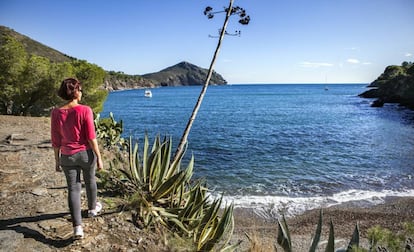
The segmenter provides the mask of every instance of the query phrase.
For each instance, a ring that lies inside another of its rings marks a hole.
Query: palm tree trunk
[[[173,163],[181,156],[187,143],[187,139],[193,123],[195,119],[204,97],[211,78],[213,72],[213,68],[221,46],[222,41],[226,32],[227,25],[231,14],[233,4],[233,0],[230,0],[229,6],[226,15],[225,20],[223,24],[217,46],[209,68],[208,74],[206,80],[200,93],[199,97],[187,124],[180,141],[173,159],[172,162]]]

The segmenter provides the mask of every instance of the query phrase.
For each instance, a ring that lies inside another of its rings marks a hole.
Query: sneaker
[[[95,209],[91,210],[88,210],[88,217],[96,217],[102,209],[102,204],[100,202],[96,202],[96,204]]]
[[[78,225],[79,226],[75,226],[74,229],[74,238],[77,239],[82,239],[84,238],[84,234],[82,226]]]

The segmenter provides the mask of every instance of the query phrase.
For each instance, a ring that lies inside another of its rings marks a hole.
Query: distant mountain
[[[103,84],[102,87],[108,90],[119,90],[128,89],[147,88],[161,86],[176,86],[199,85],[204,85],[208,70],[197,66],[187,62],[182,62],[158,72],[141,75],[129,75],[122,72],[108,71]],[[76,58],[67,55],[32,39],[9,28],[4,26],[0,26],[0,47],[3,43],[5,35],[13,37],[22,44],[28,53],[48,58],[52,62],[63,62],[76,60]],[[228,82],[219,74],[214,72],[211,79],[210,84],[224,85]]]
[[[199,85],[203,85],[207,77],[208,69],[205,69],[184,61],[155,73],[146,74],[142,75],[142,77],[150,80],[157,85],[162,86],[178,86]],[[210,82],[210,84],[223,85],[227,84],[227,82],[219,73],[213,72]]]

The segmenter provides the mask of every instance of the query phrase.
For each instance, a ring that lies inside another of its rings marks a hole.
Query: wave
[[[344,204],[348,204],[354,206],[371,206],[384,203],[387,197],[414,197],[414,189],[411,190],[401,191],[384,190],[380,191],[353,190],[346,191],[327,196],[301,197],[275,196],[224,196],[223,201],[227,203],[233,203],[236,208],[245,208],[253,210],[255,214],[267,219],[272,219],[279,218],[282,214],[288,217],[299,215],[308,210],[323,208]]]

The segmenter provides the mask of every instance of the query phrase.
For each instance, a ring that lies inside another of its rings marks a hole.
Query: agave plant
[[[291,239],[290,234],[286,220],[284,216],[282,216],[282,220],[278,220],[278,232],[277,241],[280,246],[287,252],[292,252],[292,243]],[[314,252],[317,250],[321,235],[322,229],[323,214],[321,209],[316,230],[313,239],[312,243],[309,249],[309,252]],[[359,236],[360,238],[359,228],[358,224],[356,224],[354,232],[346,250],[343,251],[359,251]],[[335,243],[334,226],[332,220],[330,222],[330,229],[329,233],[328,242],[325,249],[325,252],[335,252]],[[342,250],[337,250],[337,252],[342,252]]]
[[[154,220],[166,225],[165,218],[179,218],[172,212],[164,209],[178,209],[180,206],[185,188],[189,185],[193,170],[194,158],[191,159],[186,169],[180,170],[180,162],[170,163],[171,149],[171,139],[161,142],[160,137],[157,136],[150,151],[148,137],[145,135],[142,158],[138,152],[138,143],[132,145],[132,138],[130,138],[129,164],[129,170],[123,170],[124,175],[135,188],[132,203],[134,203],[139,211],[145,226],[149,226]]]
[[[219,217],[223,198],[210,200],[207,194],[208,189],[202,181],[192,182],[194,162],[194,157],[191,158],[186,168],[181,170],[181,163],[184,153],[176,161],[171,162],[171,153],[172,145],[171,138],[161,141],[160,136],[156,137],[150,150],[149,137],[145,136],[141,156],[139,152],[138,143],[133,144],[130,137],[129,168],[121,170],[126,178],[126,183],[133,188],[130,204],[137,211],[134,219],[145,227],[157,224],[163,224],[178,233],[188,237],[192,237],[198,251],[222,250],[231,251],[235,246],[227,246],[229,240],[233,231],[234,224],[233,215],[233,205],[226,206]]]

